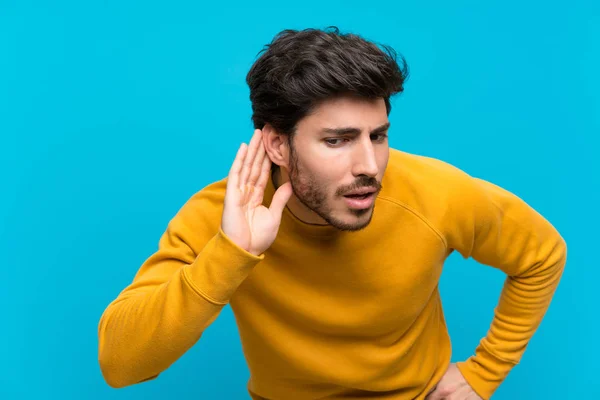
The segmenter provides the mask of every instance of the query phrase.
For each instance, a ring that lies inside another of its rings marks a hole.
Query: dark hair
[[[388,115],[391,111],[390,97],[404,90],[403,85],[408,76],[408,67],[403,56],[399,65],[397,61],[397,54],[391,47],[384,45],[379,46],[355,34],[340,34],[338,27],[328,27],[327,29],[283,30],[259,52],[260,56],[253,65],[247,75],[246,81],[250,89],[250,98],[252,105],[252,119],[255,129],[262,129],[266,123],[270,123],[278,133],[293,135],[298,121],[310,113],[313,108],[321,101],[334,96],[344,94],[352,94],[367,98],[384,98]]]

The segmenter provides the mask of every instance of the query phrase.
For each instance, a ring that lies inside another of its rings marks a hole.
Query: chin
[[[350,210],[346,211],[346,215],[340,219],[336,218],[332,218],[328,220],[329,223],[338,229],[344,231],[357,231],[361,230],[365,228],[370,224],[373,214],[373,207],[362,210]]]

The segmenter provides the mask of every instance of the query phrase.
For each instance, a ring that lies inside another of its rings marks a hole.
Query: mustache
[[[364,188],[372,188],[376,190],[376,191],[380,191],[383,187],[381,183],[374,178],[365,176],[360,176],[356,182],[350,186],[338,189],[336,192],[336,194],[341,196],[348,192],[359,189]]]

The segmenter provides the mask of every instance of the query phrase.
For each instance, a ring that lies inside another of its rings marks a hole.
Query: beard
[[[337,189],[334,195],[334,199],[328,199],[328,191],[326,185],[321,184],[314,174],[301,165],[293,147],[290,145],[290,160],[289,177],[293,193],[299,201],[323,219],[329,224],[342,231],[357,231],[366,227],[371,221],[373,215],[374,205],[370,208],[358,210],[349,208],[347,209],[350,221],[345,221],[333,215],[333,209],[331,204],[336,198],[342,200],[343,194],[351,190],[363,187],[373,187],[381,190],[381,185],[375,178],[371,178],[367,176],[360,176],[356,182],[351,187],[341,188]]]

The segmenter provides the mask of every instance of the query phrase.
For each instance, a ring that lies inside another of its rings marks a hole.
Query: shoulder
[[[388,164],[382,183],[383,188],[380,194],[381,199],[394,204],[409,211],[417,216],[433,230],[446,245],[447,226],[453,223],[453,218],[458,214],[477,196],[476,179],[460,168],[446,161],[433,157],[411,153],[391,148]]]
[[[431,206],[431,202],[438,204],[440,200],[450,200],[463,191],[468,189],[474,182],[472,176],[458,167],[446,161],[432,157],[410,153],[391,148],[388,165],[382,183],[384,188],[380,194],[421,208],[425,206]]]
[[[390,148],[390,155],[386,173],[387,178],[397,182],[398,177],[404,178],[406,184],[415,184],[414,179],[423,180],[427,183],[433,182],[437,183],[436,187],[431,187],[425,188],[419,185],[420,189],[428,189],[434,191],[442,190],[450,188],[454,183],[467,182],[471,177],[468,173],[456,166],[444,160],[428,156],[411,153],[392,148]]]

